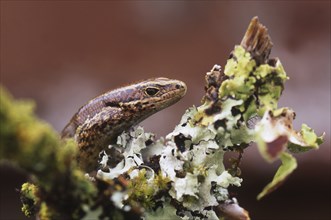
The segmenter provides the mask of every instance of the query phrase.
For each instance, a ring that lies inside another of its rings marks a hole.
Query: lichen
[[[274,66],[267,64],[258,65],[252,57],[249,52],[245,50],[242,46],[236,46],[232,54],[232,58],[228,60],[225,67],[224,74],[229,77],[221,85],[219,93],[221,98],[232,98],[236,100],[242,100],[242,104],[236,107],[235,110],[238,110],[242,115],[245,122],[255,114],[262,116],[267,109],[275,110],[277,108],[277,104],[283,89],[285,82],[288,78],[280,61],[276,58]]]
[[[129,170],[138,170],[146,166],[151,170],[168,179],[168,192],[158,193],[159,189],[153,185],[156,181],[151,181],[156,175],[145,178],[139,174],[135,175],[130,174],[129,182],[142,184],[137,186],[138,197],[134,200],[140,200],[142,194],[146,194],[146,201],[161,201],[161,206],[168,207],[171,212],[165,215],[174,216],[173,210],[169,205],[177,209],[176,215],[182,219],[215,219],[226,216],[249,219],[248,213],[237,205],[229,205],[231,200],[236,200],[229,196],[228,189],[230,185],[240,187],[242,179],[238,177],[240,173],[239,164],[244,150],[252,142],[256,142],[263,158],[270,162],[280,159],[282,163],[272,182],[265,187],[258,197],[260,199],[277,188],[293,171],[297,165],[295,158],[286,151],[301,152],[311,149],[317,149],[322,142],[323,136],[318,137],[310,128],[304,124],[300,132],[293,131],[292,123],[295,113],[287,108],[278,108],[278,101],[284,88],[284,83],[288,78],[279,59],[268,59],[272,44],[268,42],[258,42],[259,49],[245,45],[236,46],[225,66],[224,74],[219,65],[215,65],[206,75],[206,93],[201,106],[189,108],[184,114],[180,122],[170,134],[164,139],[155,140],[154,135],[144,132],[140,127],[132,130],[139,131],[139,135],[130,133],[121,135],[117,144],[124,149],[124,160],[119,163],[121,170],[118,166],[108,171],[98,171],[104,179],[112,179],[117,178],[111,175],[115,170],[119,171],[116,175],[126,175]],[[230,151],[235,151],[240,154],[229,169],[223,165],[223,156]],[[145,215],[146,220],[158,215],[163,216],[157,208],[153,214],[150,204],[139,202],[143,207],[149,210]],[[261,31],[256,33],[267,34],[263,26]],[[270,40],[270,37],[260,37],[265,40]],[[258,51],[263,48],[269,51]],[[250,26],[249,31],[255,31]],[[248,37],[245,42],[251,42]],[[256,41],[262,40],[256,37]],[[142,189],[144,193],[139,193]]]
[[[290,175],[293,171],[293,170],[297,168],[297,164],[296,160],[292,155],[285,152],[282,152],[280,156],[280,157],[282,164],[278,169],[272,181],[266,186],[264,188],[262,192],[258,194],[257,199],[261,199],[262,198],[266,195],[273,191],[283,182],[284,182],[288,175]]]

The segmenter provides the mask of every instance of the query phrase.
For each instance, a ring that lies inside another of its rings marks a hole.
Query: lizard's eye
[[[147,94],[149,96],[155,96],[159,91],[159,89],[154,87],[149,87],[145,89],[145,94]]]

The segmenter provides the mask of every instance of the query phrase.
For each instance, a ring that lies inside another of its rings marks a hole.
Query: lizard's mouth
[[[180,95],[180,99],[181,98],[186,94],[187,88],[186,84],[184,82],[180,81],[177,82],[179,83],[175,86],[176,88],[177,89],[178,89]]]
[[[155,103],[159,103],[158,104],[160,108],[158,110],[165,108],[177,102],[186,94],[187,88],[186,84],[184,82],[177,80],[171,80],[173,81],[169,84],[167,89],[168,91],[163,94],[157,99],[155,99]]]

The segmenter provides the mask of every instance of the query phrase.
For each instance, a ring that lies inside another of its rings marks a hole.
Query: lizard
[[[108,146],[116,143],[117,137],[124,131],[139,123],[153,114],[179,101],[185,95],[187,88],[184,82],[177,80],[160,77],[161,78],[154,78],[135,83],[106,92],[89,101],[78,110],[73,116],[70,121],[61,132],[61,139],[72,138],[77,142],[78,150],[76,158],[79,167],[85,171],[90,172],[97,167],[99,153],[103,150],[107,150]]]

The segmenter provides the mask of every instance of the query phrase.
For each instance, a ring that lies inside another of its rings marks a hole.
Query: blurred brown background
[[[268,165],[258,154],[254,145],[245,152],[242,168],[244,181],[241,188],[233,188],[239,203],[249,211],[252,219],[319,219],[330,219],[330,43],[330,1],[265,1],[203,2],[173,1],[168,2],[128,1],[1,1],[1,83],[5,86],[18,98],[33,98],[37,104],[37,114],[60,131],[78,108],[89,99],[109,89],[138,80],[159,76],[180,79],[188,84],[188,93],[180,103],[157,114],[143,123],[146,130],[155,132],[161,136],[167,134],[175,126],[184,110],[193,104],[198,106],[203,93],[204,75],[215,63],[224,65],[229,54],[235,44],[239,44],[250,20],[254,16],[259,16],[261,22],[267,26],[274,43],[272,55],[280,58],[291,80],[287,84],[279,105],[292,107],[297,113],[295,128],[299,128],[303,122],[311,126],[319,134],[326,132],[326,141],[319,150],[297,156],[299,167],[280,189],[258,203],[255,197],[270,180],[279,164]],[[25,175],[12,168],[1,166],[0,171],[0,186],[1,192],[0,219],[26,219],[20,211],[19,194],[15,191],[26,179]]]

